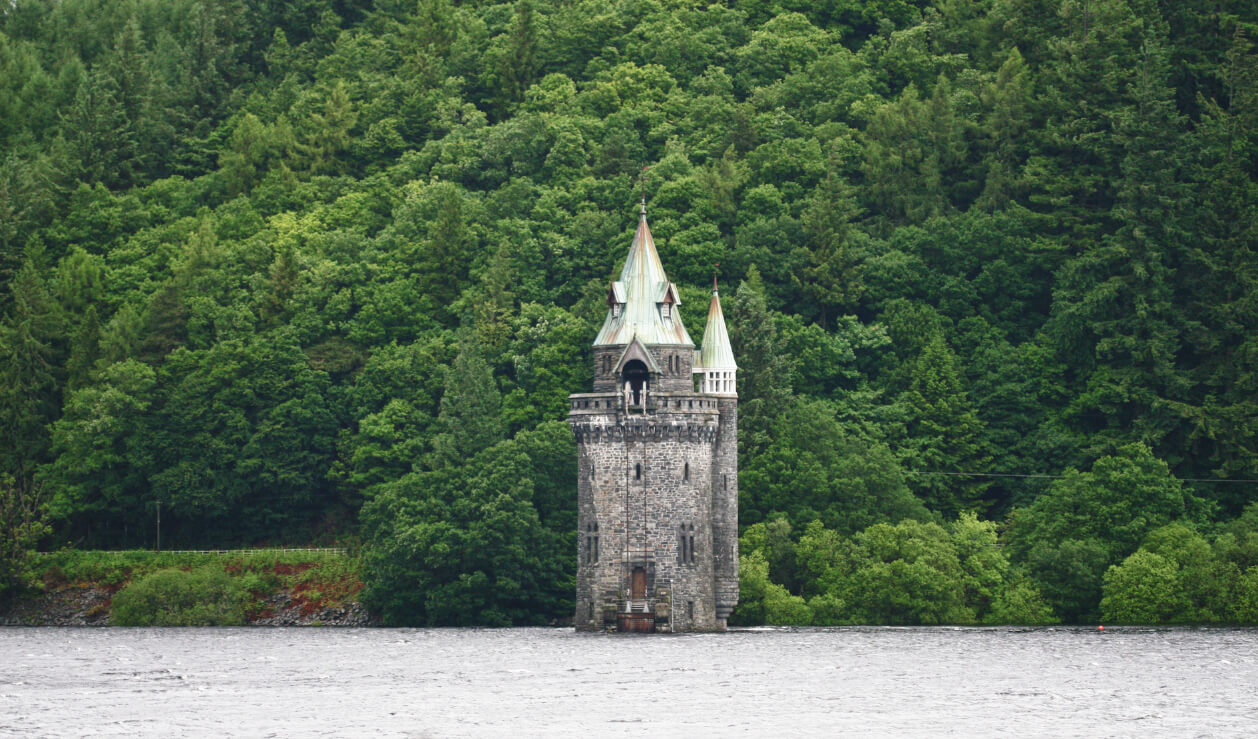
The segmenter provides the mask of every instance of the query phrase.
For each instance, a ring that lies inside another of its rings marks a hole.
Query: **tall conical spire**
[[[737,366],[730,342],[719,298],[716,277],[714,276],[712,296],[701,347],[696,364],[696,370],[736,370]]]
[[[640,206],[639,222],[619,280],[610,284],[608,296],[609,310],[603,326],[594,342],[594,346],[627,344],[636,336],[644,345],[678,345],[693,346],[693,342],[685,328],[677,311],[680,299],[676,286],[668,280],[657,251],[647,222],[645,197]]]

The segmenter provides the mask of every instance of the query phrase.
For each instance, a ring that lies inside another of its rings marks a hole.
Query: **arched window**
[[[649,372],[647,366],[640,360],[635,359],[626,363],[622,373],[622,381],[627,384],[629,396],[627,400],[629,405],[638,406],[642,404],[644,399],[644,393],[649,383]]]

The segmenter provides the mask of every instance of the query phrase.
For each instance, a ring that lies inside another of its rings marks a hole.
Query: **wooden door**
[[[640,567],[632,570],[631,595],[631,599],[640,600],[646,598],[646,571]]]

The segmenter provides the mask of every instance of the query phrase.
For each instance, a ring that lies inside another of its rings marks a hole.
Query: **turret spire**
[[[697,353],[693,372],[702,375],[704,392],[713,394],[730,395],[736,394],[736,374],[737,368],[724,319],[718,292],[717,278],[714,274],[713,288],[708,317],[700,349]]]
[[[609,310],[603,326],[594,342],[594,346],[627,345],[635,336],[646,346],[670,345],[695,346],[676,310],[681,301],[678,290],[665,273],[646,219],[644,199],[640,207],[640,220],[619,279],[610,285],[608,295]]]
[[[646,212],[645,183],[646,174],[649,167],[643,166],[641,170],[640,179],[641,200],[640,211],[641,220],[645,220]]]

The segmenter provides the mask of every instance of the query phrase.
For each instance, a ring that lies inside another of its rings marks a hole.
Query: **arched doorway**
[[[639,406],[643,404],[644,393],[648,386],[649,380],[649,370],[641,360],[634,359],[626,363],[622,371],[622,381],[629,387],[628,401],[629,405]]]

